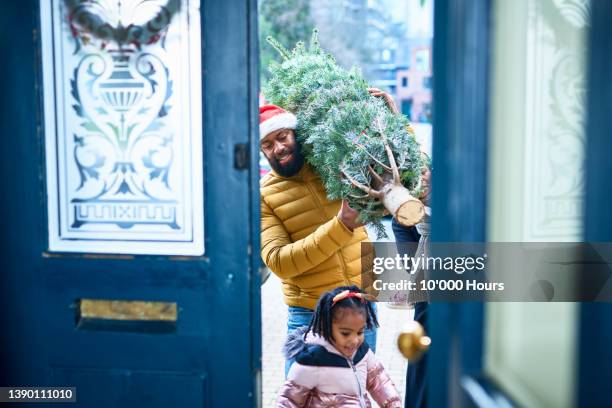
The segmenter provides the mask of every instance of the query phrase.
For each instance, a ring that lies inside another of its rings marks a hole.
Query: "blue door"
[[[565,241],[610,242],[612,225],[608,203],[612,187],[609,175],[612,170],[608,156],[611,149],[609,108],[612,104],[612,89],[607,78],[612,67],[610,48],[612,5],[605,0],[569,6],[551,1],[439,1],[435,5],[434,61],[433,218],[432,240],[442,242],[462,241],[473,242],[494,241],[505,237],[512,241],[538,240],[531,233],[537,229],[541,241]],[[609,386],[612,363],[610,348],[612,309],[608,303],[576,303],[534,304],[517,302],[504,304],[460,303],[433,303],[430,308],[429,329],[432,345],[429,352],[428,402],[431,407],[456,406],[611,406],[612,402]],[[513,201],[512,197],[497,194],[500,184],[508,190],[546,178],[546,172],[529,172],[529,153],[538,158],[525,134],[535,130],[537,143],[546,143],[547,135],[559,135],[541,162],[555,166],[562,155],[558,148],[573,137],[572,124],[585,125],[575,133],[586,147],[573,145],[566,150],[584,164],[577,173],[568,163],[563,177],[585,174],[572,192],[565,192],[557,199],[566,200],[578,191],[582,204],[577,214],[563,213],[564,227],[547,236],[546,229],[555,223],[552,210],[571,207],[548,207],[547,223],[538,224],[536,215],[523,224],[524,213],[516,215],[516,207],[532,205],[546,186],[530,189],[527,201]],[[570,77],[556,77],[566,64],[583,61],[585,68],[572,68]],[[584,91],[579,95],[559,101],[555,89]],[[558,108],[570,101],[585,103],[555,117]],[[570,118],[567,127],[547,126]],[[497,139],[498,133],[513,137]],[[509,156],[515,165],[504,162]],[[563,54],[569,50],[586,51]]]
[[[0,352],[2,386],[76,387],[76,407],[244,407],[257,405],[260,374],[259,214],[256,135],[257,123],[256,1],[201,1],[185,0],[100,2],[59,0],[47,1],[27,0],[4,3],[0,15],[2,54],[2,154],[3,236],[0,294],[3,323]]]

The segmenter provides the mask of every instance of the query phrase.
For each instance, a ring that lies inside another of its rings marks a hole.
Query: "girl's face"
[[[332,344],[346,357],[351,358],[355,352],[361,345],[364,341],[364,333],[366,325],[366,321],[364,313],[358,310],[347,308],[340,308],[335,310],[334,317],[332,321]]]

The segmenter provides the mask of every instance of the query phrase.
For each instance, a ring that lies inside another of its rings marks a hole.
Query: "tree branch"
[[[381,135],[384,146],[387,154],[392,171],[394,183],[398,185],[400,184],[400,177],[398,167],[395,160],[393,153],[388,143],[385,135],[381,131]]]
[[[381,184],[384,184],[384,180],[381,178],[379,174],[375,172],[373,168],[369,165],[367,167],[370,173],[376,180],[378,182]]]
[[[362,144],[355,142],[355,145],[363,150],[369,157],[386,170],[392,173],[392,168],[381,162],[372,155]]]
[[[377,129],[382,139],[386,153],[387,153],[388,159],[391,167],[391,171],[393,175],[393,180],[396,185],[401,184],[400,179],[399,171],[392,151],[389,145],[383,129],[380,117],[379,115],[376,119],[376,123]]]
[[[397,165],[391,149],[388,144],[386,140],[387,139],[384,139],[385,149],[387,152],[391,166],[392,170],[393,178],[395,184],[400,184],[400,177]]]
[[[383,195],[380,191],[375,190],[370,187],[358,182],[350,176],[343,170],[341,170],[341,172],[353,185],[366,193],[370,196],[375,198],[382,199]]]

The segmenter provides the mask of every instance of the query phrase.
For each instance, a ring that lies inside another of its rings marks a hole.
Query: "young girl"
[[[379,325],[368,296],[355,286],[344,286],[325,293],[320,298],[309,326],[290,335],[285,346],[286,359],[296,358],[291,367],[286,382],[279,392],[277,400],[277,407],[287,408],[306,407],[310,408],[327,407],[349,407],[370,408],[371,404],[366,391],[374,398],[381,408],[401,408],[400,397],[390,378],[364,340],[364,329]]]

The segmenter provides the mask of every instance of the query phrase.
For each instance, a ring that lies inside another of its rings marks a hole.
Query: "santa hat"
[[[282,129],[296,129],[297,124],[297,120],[296,116],[275,105],[270,104],[259,107],[259,128],[260,140],[262,139],[272,132]]]

